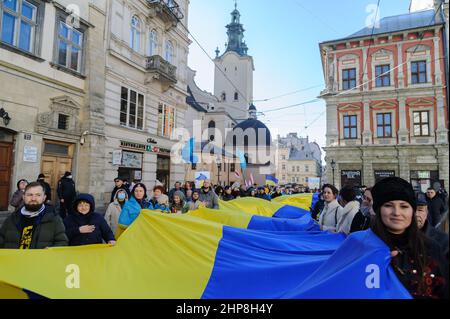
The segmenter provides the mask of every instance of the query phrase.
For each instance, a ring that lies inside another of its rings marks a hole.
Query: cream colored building
[[[297,133],[291,133],[284,137],[278,136],[276,143],[276,155],[277,163],[276,161],[277,178],[280,184],[285,184],[294,183],[305,187],[309,187],[309,180],[313,178],[321,178],[322,165],[321,164],[321,150],[317,143],[313,142],[309,142],[309,138],[298,137]]]
[[[108,4],[107,44],[105,98],[105,124],[106,146],[104,150],[104,173],[102,177],[104,183],[113,186],[112,181],[117,176],[131,180],[140,180],[151,188],[159,181],[167,188],[171,188],[175,181],[184,181],[185,173],[183,165],[174,163],[171,154],[172,147],[178,142],[180,137],[175,135],[175,129],[185,127],[187,87],[187,61],[190,41],[185,27],[188,21],[188,0],[177,0],[169,4],[165,1],[151,1],[131,0],[127,1],[111,0]],[[113,160],[117,155],[117,161]]]
[[[10,196],[16,189],[17,180],[24,178],[30,181],[36,180],[39,173],[43,172],[53,188],[53,200],[56,196],[55,191],[58,180],[65,171],[72,171],[79,191],[91,191],[101,199],[100,192],[96,191],[103,182],[96,180],[90,181],[86,177],[96,170],[96,165],[102,164],[103,154],[90,154],[91,147],[83,146],[79,141],[89,133],[90,145],[94,148],[100,147],[104,141],[100,115],[103,102],[103,75],[105,51],[103,49],[106,13],[106,1],[64,0],[51,1],[33,0],[1,1],[0,14],[2,18],[0,46],[0,108],[5,118],[10,118],[9,122],[0,119],[0,210],[5,210]]]

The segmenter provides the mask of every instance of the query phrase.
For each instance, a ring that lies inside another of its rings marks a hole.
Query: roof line
[[[318,43],[320,44],[318,45],[329,44],[336,42],[340,42],[344,40],[351,40],[361,38],[361,39],[368,38],[372,38],[376,36],[384,35],[389,34],[411,30],[427,28],[429,28],[440,25],[444,25],[446,23],[440,22],[442,23],[437,23],[430,25],[419,27],[404,29],[397,30],[389,32],[379,33],[372,36],[368,35],[351,37],[346,38],[342,38],[334,40],[330,40]]]

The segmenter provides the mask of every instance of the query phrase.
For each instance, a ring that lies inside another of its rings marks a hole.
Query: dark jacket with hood
[[[62,220],[55,212],[53,206],[45,206],[44,211],[36,217],[32,218],[35,229],[33,231],[30,249],[44,249],[48,247],[67,246],[68,244],[68,239],[65,232],[65,228]],[[8,217],[0,229],[0,248],[15,249],[19,249],[24,225],[26,217],[22,215],[20,209],[19,209]]]
[[[66,177],[64,177],[59,181],[57,191],[59,199],[63,199],[66,201],[72,201],[76,196],[76,191],[74,179]]]
[[[74,214],[68,216],[64,221],[67,236],[69,239],[70,246],[76,246],[96,244],[102,244],[103,240],[107,242],[115,240],[114,235],[103,216],[95,212],[95,202],[93,197],[88,194],[79,194],[75,200],[74,205]],[[77,211],[77,204],[81,201],[87,201],[90,205],[90,212],[85,215],[82,214]],[[80,233],[79,227],[87,225],[91,225],[95,226],[95,230],[91,233]]]

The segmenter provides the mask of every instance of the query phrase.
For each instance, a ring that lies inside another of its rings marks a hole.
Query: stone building
[[[113,187],[112,180],[118,176],[130,180],[140,180],[150,188],[160,181],[168,190],[176,181],[184,179],[184,166],[173,161],[171,151],[180,138],[176,133],[176,129],[184,127],[187,108],[187,61],[190,41],[187,34],[188,11],[188,0],[166,1],[149,1],[131,0],[127,1],[111,0],[108,4],[107,46],[105,96],[105,127],[106,145],[104,151],[104,171],[98,175],[109,187],[104,189],[106,194]]]
[[[326,88],[320,95],[326,101],[327,113],[326,157],[328,181],[335,181],[337,188],[346,184],[365,185],[370,186],[383,177],[396,175],[410,181],[416,190],[423,190],[438,181],[447,188],[449,187],[448,159],[448,113],[444,53],[444,22],[434,10],[427,10],[381,19],[378,28],[367,27],[345,38],[319,43]],[[332,161],[336,167],[330,170]]]
[[[67,171],[72,171],[79,190],[92,192],[100,199],[102,180],[90,180],[86,177],[96,171],[98,165],[102,166],[103,154],[91,154],[91,149],[101,148],[104,142],[104,133],[101,128],[104,88],[104,67],[105,51],[103,46],[106,16],[106,1],[63,0],[53,1],[31,0],[8,0],[0,2],[0,15],[3,22],[0,27],[0,114],[0,210],[7,210],[9,197],[16,189],[17,180],[24,178],[30,181],[36,180],[39,173],[44,173],[53,190],[52,196],[55,201],[57,181]],[[92,148],[84,145],[84,138],[88,138]]]
[[[179,141],[176,129],[184,126],[187,91],[187,61],[189,41],[187,33],[188,0],[171,1],[117,0],[59,0],[55,1],[31,0],[7,0],[0,3],[0,14],[2,18],[0,46],[0,115],[6,120],[0,120],[0,210],[7,208],[8,199],[15,190],[16,181],[21,178],[35,180],[42,171],[55,192],[57,182],[65,171],[72,171],[78,191],[93,193],[100,209],[109,202],[109,194],[114,186],[113,179],[118,176],[131,180],[139,180],[151,187],[159,180],[168,188],[176,181],[184,179],[184,166],[172,160],[170,152]]]
[[[280,184],[294,183],[304,187],[309,187],[309,182],[313,179],[321,178],[322,174],[321,156],[321,151],[319,145],[315,142],[309,142],[309,138],[298,137],[297,133],[289,133],[286,138],[278,136],[276,143],[277,160],[276,165],[277,171],[276,175]]]

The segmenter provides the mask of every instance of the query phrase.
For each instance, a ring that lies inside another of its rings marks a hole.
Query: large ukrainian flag
[[[185,215],[167,215],[152,211],[142,211],[138,218],[120,237],[116,246],[100,245],[77,247],[53,248],[46,250],[0,250],[0,298],[18,298],[38,295],[50,298],[129,298],[143,299],[152,298],[188,299],[211,298],[404,298],[410,297],[398,280],[389,265],[389,248],[369,231],[353,235],[346,239],[344,235],[311,230],[277,230],[263,225],[258,229],[252,229],[253,218],[288,222],[288,219],[271,217],[281,208],[266,201],[235,201],[224,204],[219,211],[200,209]],[[378,264],[380,289],[367,289],[366,268],[368,264]],[[74,277],[73,268],[79,270],[79,288],[72,288],[71,281]],[[253,206],[253,212],[244,212],[249,206]],[[308,214],[290,221],[307,218]],[[235,205],[246,208],[236,210]]]

